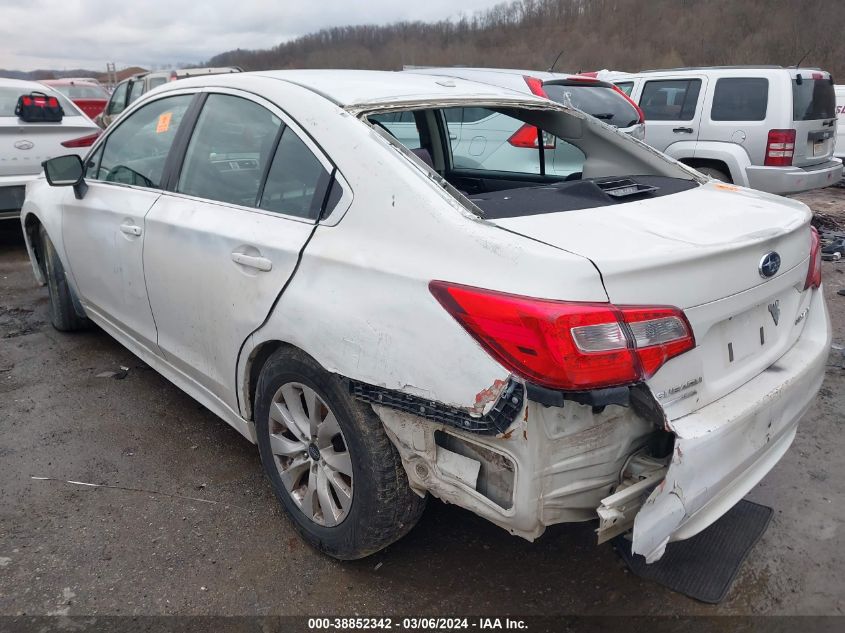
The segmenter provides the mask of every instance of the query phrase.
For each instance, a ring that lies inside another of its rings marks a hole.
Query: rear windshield
[[[14,112],[20,95],[27,94],[34,91],[28,88],[6,87],[0,87],[0,116],[7,117],[15,116]],[[79,112],[76,109],[66,98],[45,86],[43,90],[39,89],[33,90],[36,92],[42,92],[49,95],[57,97],[64,111],[65,116],[78,116]]]
[[[75,85],[69,85],[53,86],[54,89],[71,99],[108,99],[108,93],[101,87],[94,85],[73,84]]]
[[[830,80],[826,78],[815,79],[804,77],[799,85],[797,78],[792,80],[793,100],[793,121],[803,121],[834,118],[836,104],[834,87]]]
[[[556,102],[565,104],[567,96],[573,106],[611,125],[622,128],[626,128],[639,122],[639,114],[632,104],[612,88],[599,86],[581,85],[544,84],[544,88],[549,98]]]

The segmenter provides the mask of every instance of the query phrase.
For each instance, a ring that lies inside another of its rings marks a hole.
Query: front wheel
[[[347,560],[361,558],[378,551],[401,537],[415,525],[425,507],[425,500],[411,490],[399,456],[371,407],[350,397],[340,378],[327,372],[305,353],[292,348],[282,348],[269,358],[261,372],[257,386],[255,413],[257,439],[262,463],[274,491],[299,532],[314,547],[336,558]]]

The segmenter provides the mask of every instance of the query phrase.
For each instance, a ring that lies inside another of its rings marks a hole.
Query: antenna
[[[564,52],[563,48],[561,50],[550,67],[548,68],[547,72],[553,72],[555,66]]]
[[[795,65],[796,68],[800,66],[800,65],[806,58],[809,54],[813,52],[814,49],[811,47],[799,60]]]

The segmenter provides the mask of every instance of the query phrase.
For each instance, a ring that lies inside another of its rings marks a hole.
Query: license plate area
[[[790,301],[788,294],[781,294],[772,297],[764,303],[753,307],[745,312],[727,319],[720,324],[722,348],[723,366],[728,367],[741,365],[753,358],[765,353],[789,332],[789,322],[787,315],[794,311],[794,301]]]

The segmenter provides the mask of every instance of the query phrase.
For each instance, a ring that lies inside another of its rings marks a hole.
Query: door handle
[[[694,132],[693,128],[689,127],[679,127],[673,129],[673,132],[678,133],[687,133],[691,134]]]
[[[122,223],[120,227],[121,232],[125,234],[137,237],[142,235],[142,230],[139,226],[129,223]]]
[[[450,133],[449,135],[449,139],[452,140],[456,140],[458,139],[458,135],[454,133]]]
[[[232,261],[243,266],[256,269],[260,271],[267,272],[272,269],[272,263],[269,259],[259,256],[248,255],[238,252],[233,252],[231,255]]]

